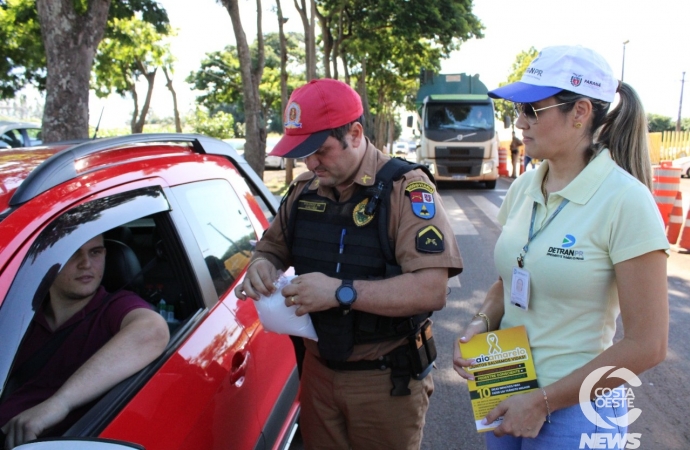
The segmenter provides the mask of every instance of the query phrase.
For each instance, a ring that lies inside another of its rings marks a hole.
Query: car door
[[[261,427],[261,441],[256,448],[271,448],[282,436],[297,407],[298,379],[292,345],[288,337],[264,332],[252,300],[239,301],[232,290],[243,278],[257,239],[265,225],[253,212],[261,209],[249,207],[255,200],[242,180],[230,178],[230,180],[212,180],[173,187],[176,200],[188,221],[203,256],[212,279],[214,288],[221,302],[241,324],[247,339],[247,346],[244,350],[248,364],[244,378],[244,387],[253,392],[251,404],[243,405],[244,413],[255,415]],[[233,438],[227,435],[229,441]]]
[[[154,186],[148,181],[124,185],[95,195],[62,212],[22,247],[0,276],[0,286],[9,286],[7,292],[0,293],[0,342],[4,343],[0,357],[0,386],[4,386],[13,363],[14,357],[34,312],[41,302],[61,265],[85,242],[98,234],[128,230],[128,246],[135,250],[142,266],[140,274],[144,279],[140,295],[155,305],[157,298],[150,298],[147,286],[155,286],[154,292],[162,291],[176,307],[176,318],[171,321],[171,340],[165,352],[145,369],[116,386],[95,403],[82,418],[66,432],[66,436],[101,436],[144,445],[148,450],[231,448],[235,443],[241,448],[252,448],[261,435],[256,415],[245,413],[243,405],[252,403],[252,393],[242,385],[246,361],[247,335],[229,310],[220,303],[211,286],[211,280],[198,248],[185,242],[192,240],[185,218],[171,208],[168,198],[173,194],[161,186]]]
[[[172,207],[164,216],[155,218],[161,241],[178,244],[158,249],[165,255],[156,257],[166,263],[157,270],[152,270],[144,276],[149,285],[163,292],[166,299],[174,304],[176,312],[182,299],[175,296],[177,292],[187,292],[183,284],[193,284],[205,306],[190,318],[175,316],[175,325],[184,331],[174,330],[169,355],[148,381],[131,399],[119,414],[105,428],[99,436],[139,443],[149,449],[202,449],[254,448],[260,437],[260,427],[253,407],[261,388],[252,382],[248,336],[232,313],[218,300],[210,270],[217,261],[201,251],[193,230],[196,226],[205,226],[223,242],[230,245],[222,233],[223,227],[214,221],[201,223],[183,207],[184,194],[186,190],[194,192],[206,185],[204,181],[164,190]],[[211,199],[206,192],[203,201]]]

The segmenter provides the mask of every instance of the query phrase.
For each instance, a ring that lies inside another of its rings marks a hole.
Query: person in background
[[[486,415],[485,423],[504,417],[493,433],[486,433],[487,449],[535,449],[578,448],[583,433],[626,433],[626,423],[600,426],[588,420],[579,403],[579,392],[585,378],[599,368],[625,368],[637,375],[665,360],[669,321],[666,267],[668,244],[660,215],[651,193],[651,166],[647,146],[647,124],[641,103],[632,87],[617,80],[606,61],[592,50],[577,46],[556,46],[543,49],[518,82],[490,91],[489,96],[514,101],[527,155],[544,161],[537,169],[523,174],[511,186],[498,214],[503,230],[495,246],[495,261],[500,278],[488,291],[484,304],[459,339],[464,343],[480,332],[525,325],[530,343],[540,388],[507,398]],[[619,418],[628,412],[624,402],[608,402],[600,397],[589,405],[601,417]],[[510,304],[513,275],[526,280],[520,307]],[[616,388],[624,382],[619,377],[600,377],[592,391],[585,393],[592,400],[597,388]],[[466,380],[472,376],[464,369],[474,362],[463,358],[456,344],[453,367]],[[617,315],[621,314],[624,337],[614,344]],[[614,110],[607,112],[617,92],[621,99]]]
[[[511,158],[512,166],[512,171],[511,178],[516,178],[519,173],[518,172],[520,166],[519,162],[520,156],[520,147],[523,143],[516,135],[514,131],[512,133],[512,139],[510,145]]]
[[[109,294],[101,284],[105,268],[105,249],[102,234],[91,239],[79,248],[63,266],[49,290],[49,297],[36,312],[18,352],[13,370],[5,389],[9,386],[37,354],[54,339],[62,339],[60,345],[44,358],[45,362],[30,373],[24,374],[9,394],[4,391],[0,406],[0,424],[2,432],[6,435],[4,447],[7,450],[38,437],[60,436],[84,414],[91,403],[118,383],[146,366],[163,352],[169,340],[168,327],[164,319],[136,294],[123,290]]]
[[[305,339],[306,352],[302,368],[300,397],[301,409],[300,423],[305,449],[419,449],[433,383],[429,373],[436,354],[429,315],[445,306],[448,278],[461,272],[462,263],[452,227],[433,184],[420,166],[385,156],[364,137],[362,104],[359,96],[349,85],[329,78],[309,82],[292,93],[284,117],[295,116],[271,154],[289,158],[304,158],[310,172],[300,175],[291,186],[278,215],[257,245],[244,279],[235,291],[239,299],[256,298],[272,294],[278,271],[294,266],[297,276],[282,291],[287,306],[297,305],[297,315],[310,314],[319,342]]]

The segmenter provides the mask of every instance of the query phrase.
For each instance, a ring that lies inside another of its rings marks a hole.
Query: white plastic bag
[[[287,276],[281,275],[278,280],[274,283],[277,289],[271,296],[261,296],[259,300],[254,303],[260,320],[263,325],[265,330],[275,332],[281,334],[286,334],[303,337],[317,341],[318,339],[309,315],[297,316],[296,311],[299,307],[295,305],[288,307],[285,304],[285,299],[281,293],[282,288],[289,284],[295,276]]]

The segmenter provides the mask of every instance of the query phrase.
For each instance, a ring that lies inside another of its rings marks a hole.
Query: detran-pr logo
[[[562,244],[562,248],[569,248],[575,245],[576,241],[576,239],[573,235],[567,234],[566,234],[563,240]]]
[[[594,387],[605,374],[615,368],[615,366],[605,366],[595,370],[588,375],[583,382],[579,392],[579,399],[581,409],[587,420],[599,428],[615,431],[620,427],[626,427],[636,421],[641,414],[641,410],[633,405],[635,397],[632,388],[620,387],[612,389],[607,387],[594,389]],[[602,433],[582,434],[579,448],[600,449],[629,448],[634,449],[639,448],[641,433],[617,433]],[[642,384],[640,380],[631,370],[624,368],[619,368],[608,374],[607,378],[617,378],[634,387],[638,387]],[[618,417],[603,416],[593,407],[595,406],[599,409],[627,407],[628,412]],[[592,392],[594,393],[594,401],[590,400]]]

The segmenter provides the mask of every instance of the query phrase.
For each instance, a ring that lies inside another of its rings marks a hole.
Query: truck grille
[[[475,177],[480,175],[484,154],[484,147],[466,147],[444,146],[436,146],[435,152],[438,175],[442,176],[463,175],[470,177]]]

